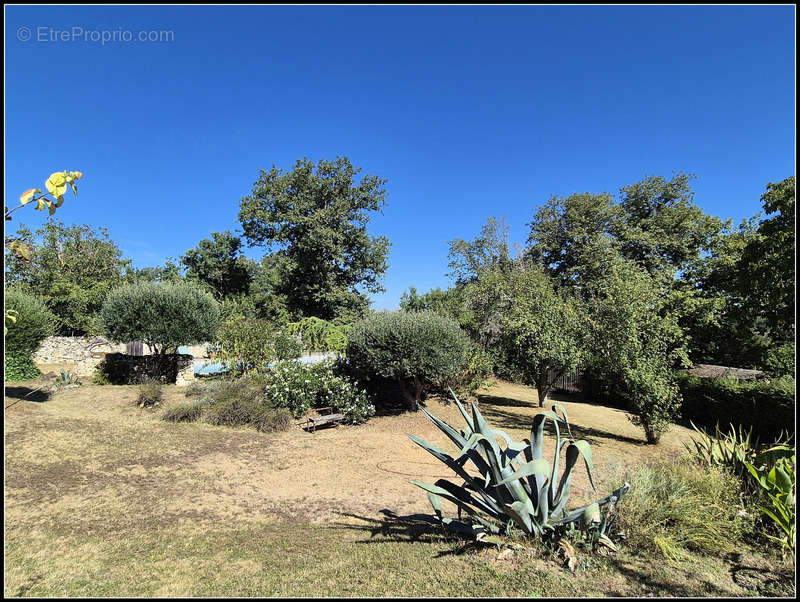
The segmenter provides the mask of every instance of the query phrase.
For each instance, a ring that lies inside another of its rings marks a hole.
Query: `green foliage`
[[[537,266],[516,266],[504,272],[485,272],[470,289],[470,299],[487,300],[492,306],[479,311],[488,317],[487,324],[494,324],[499,331],[495,336],[496,343],[490,346],[500,347],[509,368],[521,376],[525,384],[536,384],[540,407],[544,407],[555,380],[566,371],[575,368],[584,355],[581,333],[584,327],[581,308],[566,290],[556,290],[553,280]]]
[[[795,365],[796,349],[794,340],[778,345],[772,346],[767,353],[765,364],[765,368],[773,375],[779,377],[790,376],[793,380],[795,377]]]
[[[276,359],[281,360],[289,360],[298,358],[302,355],[303,347],[301,343],[297,339],[297,337],[282,331],[275,333],[274,343],[274,347]]]
[[[700,471],[692,462],[677,462],[671,459],[636,467],[629,476],[631,489],[619,505],[618,526],[626,532],[630,544],[642,553],[660,552],[667,559],[676,560],[685,556],[687,550],[708,554],[720,554],[736,544],[749,527],[739,512],[739,487],[736,478],[722,467],[711,465]]]
[[[566,509],[575,464],[582,458],[586,467],[591,485],[594,489],[591,449],[586,441],[572,439],[566,412],[562,406],[554,405],[551,411],[540,412],[534,418],[529,441],[515,442],[505,433],[491,428],[473,403],[471,416],[454,395],[455,401],[466,423],[466,427],[459,431],[423,409],[424,413],[456,446],[459,455],[454,457],[413,435],[408,435],[415,443],[444,463],[463,480],[462,486],[442,478],[434,484],[411,481],[426,491],[439,521],[451,529],[485,539],[517,527],[530,536],[559,537],[570,524],[578,524],[588,529],[598,531],[597,538],[614,547],[606,534],[609,508],[626,493],[629,487],[627,483],[601,500],[571,511]],[[553,466],[543,457],[544,427],[548,418],[552,421],[556,436]],[[448,500],[469,516],[467,523],[443,517],[441,510],[441,499]],[[567,448],[563,474],[558,479],[561,451]],[[480,475],[474,476],[464,468],[468,462]],[[561,437],[560,421],[571,437]],[[498,436],[507,442],[503,449],[498,442]],[[561,410],[563,418],[556,413]]]
[[[100,331],[99,312],[109,291],[122,283],[124,271],[131,262],[122,258],[120,248],[109,238],[106,229],[100,228],[97,232],[89,226],[66,226],[57,220],[49,219],[45,225],[34,233],[21,226],[16,236],[34,249],[30,261],[6,253],[6,280],[41,298],[59,319],[57,333],[63,335],[77,335],[96,334]]]
[[[4,355],[5,365],[5,381],[19,381],[33,379],[41,376],[41,373],[34,363],[29,354],[11,351],[7,351]]]
[[[740,426],[738,431],[731,424],[728,432],[722,432],[717,423],[713,436],[691,423],[696,435],[692,440],[694,449],[684,442],[684,447],[702,464],[706,466],[722,466],[727,468],[740,479],[748,473],[744,463],[755,458],[758,445],[758,438],[752,438],[752,427],[747,432]]]
[[[680,412],[681,396],[672,371],[675,365],[687,362],[684,337],[674,314],[661,315],[660,310],[664,302],[661,288],[648,274],[629,262],[613,265],[602,282],[595,284],[593,295],[589,302],[589,346],[592,352],[590,360],[594,377],[599,378],[607,387],[606,393],[622,400],[631,413],[630,420],[644,430],[648,443],[656,443]]]
[[[137,392],[137,400],[136,402],[139,407],[153,407],[159,405],[163,398],[163,387],[159,382],[149,381],[139,385]]]
[[[491,270],[503,270],[511,262],[508,239],[509,227],[504,218],[500,219],[489,217],[486,224],[482,227],[480,235],[470,242],[460,239],[456,239],[449,241],[448,265],[450,269],[448,275],[458,286],[476,280],[485,272]]]
[[[54,333],[56,329],[57,318],[47,307],[43,300],[38,296],[26,293],[15,287],[5,290],[5,308],[7,312],[13,311],[15,316],[14,326],[5,334],[4,341],[6,351],[21,355],[29,355],[36,351],[44,339]]]
[[[196,286],[189,283],[141,283],[121,287],[111,292],[102,307],[101,314],[105,335],[116,342],[142,341],[157,353],[164,353],[179,346],[212,340],[218,325],[219,307],[213,297]]]
[[[200,419],[208,406],[208,402],[204,400],[193,400],[176,405],[167,409],[162,416],[164,420],[172,422],[192,422]]]
[[[379,378],[390,379],[399,383],[403,390],[409,409],[416,410],[424,392],[438,388],[458,374],[463,368],[469,347],[468,339],[455,321],[431,312],[384,312],[375,313],[354,324],[350,331],[346,354],[348,365],[359,380],[367,383],[372,379]]]
[[[493,374],[493,358],[487,353],[481,350],[479,346],[472,344],[469,349],[462,370],[446,383],[448,388],[452,389],[457,396],[466,397],[475,395],[477,391],[487,385]]]
[[[311,351],[330,351],[342,353],[347,345],[347,328],[312,316],[296,322],[287,323],[286,330],[288,334],[300,336],[304,349]]]
[[[263,432],[287,430],[291,426],[292,418],[291,414],[286,408],[282,408],[272,404],[270,398],[264,395],[264,389],[257,382],[245,377],[232,380],[219,381],[210,387],[205,397],[201,398],[197,403],[205,403],[207,407],[205,411],[206,420],[211,424],[229,426],[241,426],[250,425]]]
[[[780,529],[781,534],[778,538],[765,532],[768,538],[779,543],[784,552],[789,551],[794,555],[796,548],[796,520],[795,511],[796,501],[795,494],[796,480],[795,476],[796,464],[796,451],[793,446],[783,445],[777,445],[759,454],[754,463],[745,462],[746,468],[767,498],[767,503],[759,506],[759,510],[772,521],[773,525]]]
[[[681,414],[684,418],[692,421],[699,426],[711,429],[718,422],[731,424],[735,428],[745,427],[752,430],[754,436],[763,441],[774,440],[785,430],[791,429],[794,423],[795,401],[795,380],[791,377],[784,377],[779,379],[739,381],[731,378],[700,378],[679,371],[676,375],[682,398]]]
[[[302,417],[308,409],[318,407],[333,407],[336,411],[345,415],[345,422],[352,424],[365,423],[376,411],[364,390],[358,387],[358,384],[343,376],[336,373],[333,361],[325,361],[307,365],[292,361],[280,363],[265,374],[264,396],[273,406],[287,408],[296,419]]]
[[[369,212],[380,211],[385,202],[384,180],[369,174],[357,179],[358,172],[346,157],[339,157],[332,161],[321,160],[316,165],[308,159],[298,160],[290,173],[273,166],[269,171],[262,170],[250,195],[241,199],[239,217],[245,237],[250,244],[265,246],[275,250],[270,257],[275,286],[272,292],[284,299],[289,313],[296,317],[315,316],[328,320],[344,315],[357,316],[366,310],[369,302],[364,292],[382,292],[380,280],[387,267],[389,239],[369,236],[366,227],[370,218]]]
[[[256,264],[241,254],[242,244],[240,238],[232,235],[229,231],[211,233],[212,239],[204,239],[200,241],[197,247],[187,251],[180,261],[187,269],[186,275],[187,279],[199,281],[208,285],[214,292],[216,299],[223,299],[232,295],[243,295],[248,293]]]
[[[241,316],[232,316],[223,322],[217,333],[216,341],[220,349],[219,355],[223,361],[227,362],[235,373],[248,373],[265,369],[268,363],[276,358],[274,343],[274,326],[266,320]]]
[[[465,309],[464,286],[457,286],[443,291],[441,288],[435,288],[421,295],[417,291],[412,285],[402,296],[399,303],[401,310],[410,312],[419,311],[432,311],[440,315],[454,319],[463,327],[468,327],[469,314]]]
[[[54,387],[57,388],[71,386],[76,386],[81,384],[79,379],[77,375],[62,369],[53,384]]]

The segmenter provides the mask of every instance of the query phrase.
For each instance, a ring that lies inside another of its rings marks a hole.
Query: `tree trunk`
[[[406,380],[401,378],[401,387],[403,392],[403,396],[408,406],[408,409],[412,411],[417,411],[419,406],[418,405],[418,401],[415,392],[412,392]]]

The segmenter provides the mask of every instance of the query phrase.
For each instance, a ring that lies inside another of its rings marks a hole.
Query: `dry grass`
[[[541,552],[518,551],[501,561],[493,548],[457,553],[461,544],[412,517],[430,512],[425,495],[408,481],[450,476],[448,470],[405,437],[410,432],[449,449],[449,443],[421,413],[377,417],[362,425],[319,430],[312,434],[295,427],[288,432],[264,434],[248,428],[224,428],[202,423],[173,423],[161,420],[162,409],[185,401],[183,390],[166,385],[162,408],[137,408],[135,387],[90,385],[62,390],[39,402],[22,400],[27,382],[7,391],[5,406],[5,594],[12,596],[441,596],[756,595],[762,591],[738,584],[724,558],[703,559],[701,568],[689,561],[684,570],[664,567],[625,549],[615,559],[586,556],[574,577]],[[574,433],[591,441],[602,493],[619,484],[604,482],[605,467],[631,467],[645,459],[680,453],[688,430],[675,426],[658,447],[645,446],[642,434],[616,409],[564,400]],[[527,436],[531,417],[538,409],[534,390],[501,382],[480,397],[480,409],[492,424],[518,439]],[[454,405],[431,399],[428,409],[459,427],[461,419]],[[575,503],[588,496],[588,483],[583,475],[578,481]]]

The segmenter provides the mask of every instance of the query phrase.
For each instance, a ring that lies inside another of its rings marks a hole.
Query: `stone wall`
[[[80,376],[91,376],[97,364],[102,361],[106,353],[125,352],[125,344],[114,344],[101,337],[73,337],[53,336],[45,339],[36,352],[32,356],[33,361],[43,373],[57,372],[62,369],[73,372]]]
[[[76,337],[54,336],[45,339],[36,352],[32,356],[34,362],[43,373],[58,372],[63,369],[82,377],[92,377],[96,366],[104,359],[106,354],[115,353],[126,353],[126,344],[115,344],[100,336],[90,337]],[[190,355],[199,359],[208,357],[206,350],[208,343],[189,346]],[[190,376],[180,376],[184,373],[188,374],[189,370],[187,366],[179,372],[179,380],[188,380],[194,377],[193,370]],[[151,354],[148,346],[144,344],[144,353]]]

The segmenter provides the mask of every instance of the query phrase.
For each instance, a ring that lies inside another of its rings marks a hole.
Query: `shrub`
[[[242,426],[253,423],[258,415],[259,407],[263,400],[258,391],[250,387],[246,379],[238,378],[233,380],[221,381],[209,392],[210,402],[207,419],[211,424],[229,426]]]
[[[43,300],[37,296],[28,294],[16,288],[10,288],[5,293],[5,309],[14,311],[16,320],[9,327],[4,340],[6,352],[29,355],[36,351],[43,340],[55,332],[57,320],[56,316],[48,309]]]
[[[283,360],[296,359],[302,355],[303,348],[301,343],[295,338],[297,337],[284,332],[279,332],[275,334],[274,343],[274,347],[275,355],[278,360]]]
[[[164,353],[181,345],[193,344],[212,339],[218,326],[219,312],[218,304],[208,292],[191,283],[177,282],[173,283],[140,283],[121,287],[109,293],[102,307],[101,317],[105,334],[115,342],[143,341],[156,353]]]
[[[443,385],[463,368],[469,345],[467,337],[454,320],[429,311],[415,312],[376,312],[353,325],[350,331],[346,352],[348,364],[359,380],[368,382],[372,379],[386,378],[399,382],[409,409],[416,410],[425,393]]]
[[[273,327],[271,323],[265,320],[238,316],[234,316],[224,321],[217,333],[217,342],[220,348],[220,355],[223,361],[227,361],[235,373],[246,373],[265,369],[268,363],[276,358],[273,340]]]
[[[285,408],[279,408],[271,409],[261,405],[254,415],[252,423],[259,431],[263,432],[286,431],[293,425],[293,417],[290,411]]]
[[[464,366],[460,372],[458,373],[446,383],[448,388],[452,389],[458,397],[466,397],[473,396],[478,390],[486,385],[493,374],[493,370],[494,360],[490,354],[481,350],[477,345],[472,345],[466,359]]]
[[[203,414],[208,405],[207,400],[195,400],[182,403],[171,407],[166,410],[162,417],[165,420],[173,422],[188,422],[198,420]]]
[[[5,381],[17,381],[28,380],[37,378],[42,375],[39,369],[38,369],[29,355],[25,353],[13,352],[6,352],[5,357]]]
[[[357,384],[346,377],[335,373],[335,364],[331,360],[308,365],[290,361],[277,365],[267,373],[264,387],[265,395],[273,406],[287,408],[295,418],[301,418],[309,408],[322,407],[332,407],[337,411],[345,415],[345,422],[352,424],[362,423],[374,414],[375,409],[369,400],[366,391],[358,388]]]
[[[300,336],[303,348],[312,351],[331,351],[339,353],[344,352],[347,342],[347,328],[313,316],[304,318],[297,322],[291,322],[287,324],[287,333]]]
[[[701,378],[682,372],[676,374],[683,399],[681,411],[684,418],[692,421],[699,426],[712,430],[716,424],[732,424],[734,428],[743,427],[752,430],[754,436],[763,441],[776,440],[782,431],[791,430],[794,424],[795,400],[795,379],[790,377],[771,380],[738,381],[731,378]]]
[[[667,559],[678,559],[685,555],[686,550],[709,554],[715,554],[726,551],[750,528],[739,512],[739,486],[735,477],[720,466],[708,466],[700,471],[693,462],[663,460],[659,462],[637,467],[630,474],[631,489],[618,506],[618,526],[626,532],[630,543],[643,552],[659,551]]]
[[[138,407],[153,407],[161,403],[163,396],[163,389],[161,384],[157,382],[152,381],[141,384],[138,388],[137,403]]]

